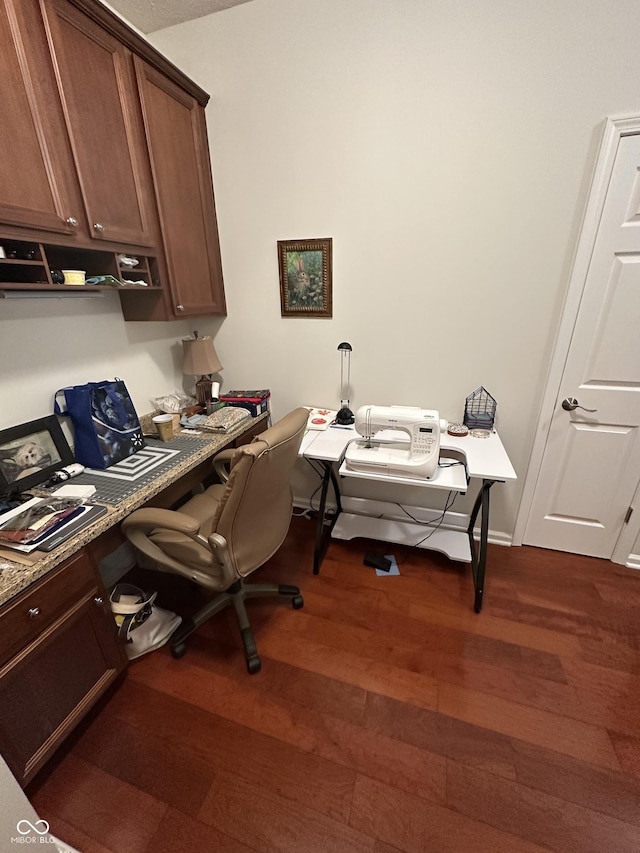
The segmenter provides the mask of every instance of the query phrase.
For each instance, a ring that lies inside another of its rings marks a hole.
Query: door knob
[[[572,397],[567,397],[562,402],[562,408],[566,411],[572,411],[576,409],[582,409],[583,411],[593,413],[599,411],[596,409],[589,409],[582,406],[578,403],[577,399]]]

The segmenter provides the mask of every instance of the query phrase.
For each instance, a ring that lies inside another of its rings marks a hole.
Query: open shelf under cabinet
[[[137,260],[138,264],[133,267],[121,263],[118,257],[125,253],[1,238],[0,235],[0,291],[81,291],[108,290],[144,292],[151,290],[158,292],[162,291],[156,258],[152,256],[126,253],[126,257]],[[99,276],[112,276],[121,284],[101,284],[69,285],[60,280],[64,269],[83,270],[88,278]]]

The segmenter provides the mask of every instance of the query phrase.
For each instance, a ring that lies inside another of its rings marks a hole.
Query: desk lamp
[[[341,355],[341,407],[336,416],[335,423],[341,425],[346,425],[353,424],[355,419],[353,413],[350,409],[348,396],[350,379],[350,363],[352,348],[349,342],[341,342],[337,348]],[[346,382],[345,379],[345,371],[346,373]]]
[[[200,376],[196,383],[196,399],[200,405],[204,406],[212,399],[212,381],[211,374],[218,372],[222,367],[213,345],[213,340],[210,336],[199,337],[199,333],[195,330],[193,338],[183,339],[183,372],[187,375]]]

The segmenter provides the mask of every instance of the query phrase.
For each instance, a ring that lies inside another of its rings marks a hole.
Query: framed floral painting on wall
[[[306,240],[278,241],[278,253],[281,303],[281,313],[283,317],[332,317],[332,237]]]

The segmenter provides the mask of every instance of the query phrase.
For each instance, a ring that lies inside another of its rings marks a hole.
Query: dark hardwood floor
[[[640,574],[604,561],[536,549],[492,546],[483,612],[474,615],[470,568],[433,553],[361,541],[332,543],[318,578],[310,573],[313,523],[296,518],[284,547],[256,577],[300,585],[306,601],[303,611],[266,601],[248,603],[263,666],[258,676],[247,675],[233,613],[223,613],[192,636],[186,657],[175,662],[165,648],[132,663],[123,681],[83,724],[29,788],[28,795],[53,832],[84,853],[161,853],[175,851],[335,853],[413,851],[473,853],[636,853],[640,848]],[[397,555],[401,575],[380,577],[362,564],[363,553],[370,550]],[[186,589],[173,598],[173,610],[185,607]],[[163,583],[158,585],[164,606],[172,605]]]

